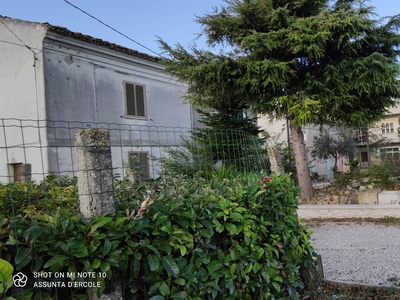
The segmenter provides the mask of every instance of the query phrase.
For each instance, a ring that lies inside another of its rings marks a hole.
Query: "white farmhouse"
[[[164,72],[159,58],[60,27],[50,25],[46,23],[34,23],[0,16],[0,182],[8,182],[22,179],[26,172],[31,172],[33,179],[39,180],[51,171],[69,174],[75,174],[73,140],[74,133],[77,129],[88,128],[106,128],[110,130],[113,160],[120,172],[129,167],[132,157],[136,156],[149,175],[158,170],[151,162],[151,157],[161,156],[166,147],[175,147],[180,135],[184,135],[196,124],[195,115],[189,104],[183,103],[182,97],[187,87]]]

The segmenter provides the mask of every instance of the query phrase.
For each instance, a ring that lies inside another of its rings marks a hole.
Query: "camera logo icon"
[[[27,276],[20,272],[17,273],[17,274],[13,276],[13,282],[15,286],[21,288],[25,287],[26,284],[28,279]]]

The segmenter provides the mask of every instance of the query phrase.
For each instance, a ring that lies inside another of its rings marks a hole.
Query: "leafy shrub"
[[[69,178],[66,176],[62,176],[59,180],[55,175],[51,174],[38,184],[34,182],[14,182],[7,184],[0,184],[0,212],[6,216],[11,216],[24,215],[32,213],[38,214],[49,213],[62,207],[67,209],[76,211],[78,208],[78,194],[76,184],[76,178]]]
[[[352,184],[352,182],[354,178],[355,173],[354,172],[344,173],[337,171],[335,171],[334,174],[334,178],[331,184],[336,187],[340,188],[341,187],[345,187]]]
[[[12,285],[13,284],[12,277],[13,268],[11,264],[6,261],[2,259],[0,259],[0,296],[3,296],[5,293]]]
[[[383,189],[389,189],[387,190],[397,189],[400,187],[400,183],[399,179],[400,175],[400,159],[395,159],[389,156],[383,156],[378,164],[374,164],[369,171],[369,175],[375,184],[379,187]]]
[[[129,185],[124,181],[116,185],[117,213],[115,217],[103,215],[95,217],[87,224],[82,223],[80,214],[73,209],[62,207],[53,209],[51,215],[32,208],[29,213],[13,217],[0,213],[0,256],[12,263],[16,270],[28,273],[37,271],[66,272],[94,272],[107,274],[106,278],[97,278],[101,283],[100,293],[110,291],[111,279],[122,278],[126,297],[138,299],[249,299],[253,298],[272,299],[295,297],[298,288],[303,288],[298,267],[302,264],[313,264],[315,255],[308,239],[309,234],[304,226],[300,224],[296,214],[298,188],[294,187],[287,176],[264,178],[259,174],[234,174],[228,170],[221,170],[213,174],[210,181],[200,177],[165,177],[154,181]],[[50,299],[53,295],[67,293],[62,289],[35,289],[33,282],[28,282],[28,293],[41,299]],[[72,298],[84,294],[84,290],[68,290]],[[18,210],[23,213],[26,208],[22,207]],[[40,197],[37,206],[42,206]],[[11,288],[9,294],[16,294]]]
[[[303,288],[298,267],[304,262],[313,263],[312,257],[314,253],[308,240],[308,234],[304,226],[299,223],[296,213],[298,189],[292,185],[287,176],[275,177],[262,183],[260,175],[247,175],[225,178],[215,175],[210,182],[202,179],[171,179],[167,189],[160,191],[159,197],[150,208],[149,212],[133,226],[134,248],[133,272],[130,277],[131,292],[135,294],[148,294],[162,298],[213,299],[249,299],[253,298],[274,299],[296,295],[296,288]]]

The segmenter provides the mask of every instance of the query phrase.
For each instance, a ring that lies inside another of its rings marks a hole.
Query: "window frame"
[[[400,151],[399,147],[390,147],[386,148],[381,148],[380,150],[381,156],[391,157],[391,158],[395,159],[399,159]]]
[[[385,123],[381,123],[381,128],[382,134],[387,134],[394,133],[394,123],[392,122],[387,122]]]
[[[128,81],[123,81],[124,99],[124,107],[125,105],[124,112],[124,116],[127,118],[133,119],[148,120],[147,107],[146,86],[146,85]],[[133,85],[134,91],[134,99],[135,111],[136,115],[132,115],[128,113],[128,105],[127,86],[128,84]],[[137,96],[136,87],[139,86],[143,88],[143,104],[144,116],[141,116],[137,114]]]
[[[140,166],[144,166],[141,163],[140,155],[143,154],[147,155],[146,156],[146,166],[144,174],[141,174],[146,176],[143,179],[140,173],[139,176],[138,181],[140,182],[144,182],[142,181],[150,179],[150,165],[149,152],[147,151],[128,151],[128,166],[131,170],[131,173],[133,167],[131,164],[131,155],[137,155]]]
[[[362,162],[366,162],[370,161],[368,159],[368,152],[366,151],[360,151],[360,161]]]

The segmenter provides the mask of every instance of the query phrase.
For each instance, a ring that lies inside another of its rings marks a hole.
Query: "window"
[[[10,163],[9,166],[10,181],[19,182],[27,182],[31,180],[31,164],[15,163]]]
[[[148,153],[146,152],[129,152],[128,155],[129,163],[129,167],[135,178],[135,181],[143,181],[147,179],[149,179],[149,168]]]
[[[397,159],[399,158],[399,148],[397,147],[393,148],[384,148],[380,150],[382,156],[391,157]]]
[[[248,118],[247,110],[240,110],[233,113],[233,121],[237,123],[242,121]]]
[[[368,153],[366,151],[362,151],[364,152],[361,152],[361,162],[368,162]]]
[[[393,122],[389,123],[381,123],[381,126],[382,134],[393,133],[394,133],[394,126]]]
[[[126,115],[130,117],[139,117],[143,118],[146,117],[146,113],[145,92],[145,88],[143,85],[139,85],[130,83],[125,83],[126,110]]]
[[[357,130],[353,133],[355,133],[355,139],[354,139],[356,143],[366,143],[367,141],[368,135],[369,133],[367,128],[364,128]]]

